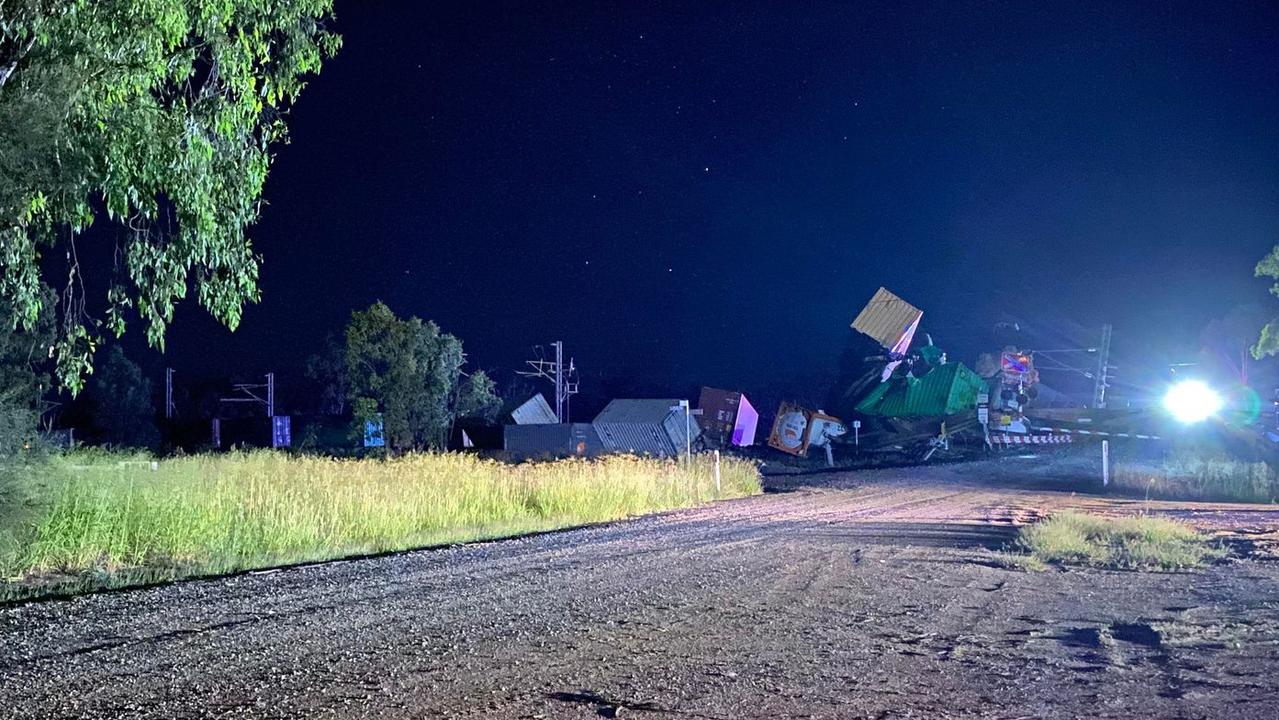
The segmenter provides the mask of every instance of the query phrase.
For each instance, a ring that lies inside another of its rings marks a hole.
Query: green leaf
[[[305,81],[340,45],[324,27],[332,17],[332,0],[45,0],[4,6],[0,13],[0,48],[36,43],[0,91],[0,299],[22,325],[32,324],[39,311],[34,292],[43,277],[36,248],[42,245],[59,249],[102,217],[126,229],[121,245],[126,277],[110,284],[106,322],[111,333],[124,333],[123,308],[136,309],[151,344],[162,347],[165,330],[192,286],[202,307],[234,329],[246,303],[257,301],[257,263],[248,232],[257,219],[263,187],[271,162],[270,143],[288,141],[284,117]],[[96,349],[96,331],[78,310],[63,318],[55,352],[57,376],[69,389],[80,390]],[[79,267],[78,274],[113,273],[113,268]]]

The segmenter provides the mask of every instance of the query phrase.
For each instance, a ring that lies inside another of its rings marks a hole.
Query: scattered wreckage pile
[[[1035,428],[1025,410],[1036,396],[1039,378],[1031,355],[1011,347],[983,358],[975,370],[949,358],[925,333],[923,343],[915,343],[924,312],[886,289],[880,288],[851,323],[857,337],[841,363],[845,383],[827,400],[834,413],[783,401],[774,415],[766,446],[800,459],[816,453],[833,466],[836,454],[866,456],[896,455],[904,460],[928,461],[938,453],[964,453],[1014,445],[1052,445],[1070,442],[1070,434]],[[705,448],[737,449],[754,447],[761,416],[744,393],[707,387],[702,389],[696,409],[681,399],[615,399],[590,423],[559,423],[548,402],[538,394],[511,413],[512,423],[503,432],[503,450],[515,457],[560,456],[591,456],[612,451],[668,456]]]
[[[779,410],[768,444],[779,450],[803,457],[812,447],[824,449],[828,463],[833,464],[832,445],[852,445],[861,454],[892,453],[907,459],[929,460],[938,452],[965,452],[1011,445],[1053,445],[1071,442],[1071,435],[1035,429],[1025,410],[1036,396],[1039,378],[1031,355],[1011,347],[1001,350],[997,364],[990,357],[975,370],[951,359],[926,336],[923,344],[914,343],[924,312],[884,288],[879,289],[851,324],[862,340],[845,353],[843,376],[853,378],[829,399],[839,416],[850,418],[848,424],[831,415],[785,403]]]

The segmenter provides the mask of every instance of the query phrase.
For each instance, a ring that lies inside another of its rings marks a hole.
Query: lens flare
[[[1231,423],[1250,426],[1259,420],[1263,409],[1263,405],[1260,395],[1250,387],[1242,386],[1232,392],[1225,405],[1231,409],[1229,413]]]
[[[1179,383],[1170,388],[1164,398],[1164,406],[1178,421],[1189,424],[1195,423],[1208,419],[1221,410],[1223,403],[1221,396],[1201,381],[1190,380]]]

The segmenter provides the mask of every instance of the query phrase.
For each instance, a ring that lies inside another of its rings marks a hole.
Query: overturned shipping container
[[[606,451],[661,456],[674,456],[684,453],[687,447],[699,437],[700,429],[681,399],[617,399],[610,402],[592,422]]]
[[[703,387],[700,393],[698,407],[701,414],[695,418],[706,438],[715,446],[724,447],[731,446],[744,447],[752,445],[755,439],[759,417],[758,413],[743,393],[708,387]]]
[[[593,457],[605,450],[593,425],[584,423],[554,424],[539,423],[526,425],[506,425],[503,434],[503,448],[515,458],[522,459],[545,457]]]
[[[919,378],[907,375],[896,375],[874,387],[856,406],[857,412],[872,416],[899,418],[944,417],[957,414],[974,412],[979,394],[986,390],[986,381],[961,363],[949,363],[934,367]]]
[[[542,394],[538,393],[511,412],[511,419],[517,425],[554,424],[559,422],[555,412]]]

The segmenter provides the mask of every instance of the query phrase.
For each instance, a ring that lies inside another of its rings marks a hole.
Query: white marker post
[[[721,479],[720,456],[720,450],[714,450],[714,475],[716,487],[716,498],[721,497]]]
[[[685,462],[686,468],[691,468],[691,410],[689,400],[681,400],[680,403],[684,410],[686,423],[686,447]],[[701,504],[700,488],[700,484],[694,483],[695,494],[695,502]],[[690,482],[693,482],[693,473],[689,472]]]
[[[1102,471],[1103,487],[1108,486],[1110,477],[1109,446],[1109,440],[1103,440],[1101,445],[1102,451]]]

